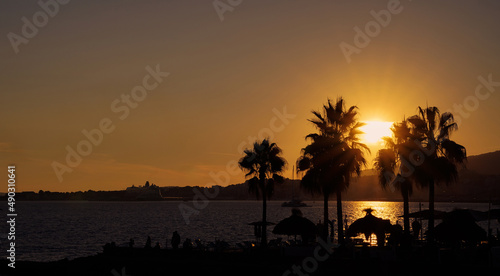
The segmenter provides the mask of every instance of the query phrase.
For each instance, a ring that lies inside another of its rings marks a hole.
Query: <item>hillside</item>
[[[500,202],[500,151],[489,153],[469,157],[466,168],[460,170],[458,183],[449,186],[443,185],[436,186],[436,201],[464,201],[473,202],[477,201],[486,202],[490,200]],[[203,191],[204,187],[182,187],[174,186],[160,187],[153,185],[149,187],[130,187],[122,191],[94,191],[63,193],[45,191],[20,193],[15,196],[17,200],[110,200],[123,201],[150,200],[193,200],[199,191]],[[343,195],[343,200],[371,201],[401,201],[401,196],[399,192],[381,188],[375,170],[362,171],[361,177],[354,178],[349,188]],[[300,180],[286,179],[284,183],[275,186],[275,192],[271,200],[288,201],[294,197],[306,201],[314,200],[321,201],[322,197],[300,189]],[[246,183],[241,183],[219,188],[219,192],[213,200],[256,200],[255,195],[248,194],[248,187]],[[415,201],[426,201],[428,197],[427,189],[415,188],[410,200]]]
[[[438,185],[436,189],[436,201],[486,201],[491,200],[496,201],[500,201],[500,151],[489,153],[469,157],[465,168],[460,170],[458,183],[453,184],[448,186],[444,185]],[[400,201],[401,197],[398,191],[385,190],[380,187],[377,176],[375,171],[371,170],[363,171],[361,176],[353,180],[348,190],[344,195],[344,200],[369,200],[392,201]],[[300,181],[287,179],[282,185],[277,185],[272,200],[290,200],[293,195],[303,200],[322,200],[320,196],[314,196],[307,192],[300,189]],[[243,183],[229,186],[222,189],[216,199],[255,199],[256,197],[248,194],[247,185]],[[414,201],[426,201],[428,197],[428,193],[426,189],[415,188],[411,199]],[[184,192],[183,196],[187,196]]]
[[[473,156],[468,157],[467,169],[474,172],[485,175],[500,175],[500,151],[497,151],[484,154]]]

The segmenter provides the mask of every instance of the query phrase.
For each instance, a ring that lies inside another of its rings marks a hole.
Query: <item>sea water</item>
[[[262,216],[262,201],[210,201],[206,207],[190,215],[187,221],[178,207],[189,202],[175,201],[147,202],[86,202],[65,201],[33,202],[21,201],[16,204],[18,214],[16,220],[16,260],[51,261],[67,258],[72,259],[102,252],[102,245],[114,241],[117,245],[127,246],[130,239],[134,239],[136,247],[143,247],[149,235],[154,246],[158,241],[163,249],[166,243],[171,247],[170,241],[173,231],[178,231],[181,237],[181,242],[187,238],[192,240],[199,239],[206,243],[221,239],[233,246],[242,241],[255,241],[253,225],[247,225],[252,222],[260,221]],[[402,225],[403,202],[348,201],[343,203],[343,212],[347,217],[348,224],[365,215],[362,209],[371,208],[375,210],[374,215]],[[281,201],[269,201],[267,205],[267,220],[276,223],[291,215],[291,207],[281,207]],[[469,208],[482,211],[488,211],[488,203],[435,203],[435,210],[450,211],[456,208]],[[305,202],[312,207],[300,208],[305,217],[316,223],[323,219],[323,201]],[[336,201],[329,201],[329,219],[336,219]],[[491,225],[494,235],[500,226],[497,220],[492,220]],[[411,202],[410,212],[419,211],[419,202]],[[278,236],[271,233],[273,226],[268,226],[269,240],[284,236]],[[5,224],[0,235],[5,238],[8,233],[8,228]],[[486,229],[487,222],[483,221],[478,224]],[[422,209],[428,208],[428,203],[423,203]],[[426,225],[424,220],[423,227],[425,232]],[[6,246],[6,242],[2,242],[2,247]]]

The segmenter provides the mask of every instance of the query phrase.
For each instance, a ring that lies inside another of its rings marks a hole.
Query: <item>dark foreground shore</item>
[[[336,249],[328,254],[326,250],[310,247],[290,251],[279,248],[264,250],[257,249],[243,250],[230,250],[223,252],[213,252],[193,250],[166,250],[118,248],[93,256],[53,262],[36,262],[18,261],[14,269],[7,266],[8,261],[4,260],[0,262],[0,275],[111,275],[115,276],[136,275],[301,275],[464,275],[500,275],[500,261],[492,259],[490,248],[479,248],[457,251],[429,248],[409,249],[367,248]]]

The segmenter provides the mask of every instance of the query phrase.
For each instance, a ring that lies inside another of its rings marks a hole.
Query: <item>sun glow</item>
[[[364,121],[365,125],[359,129],[364,132],[360,137],[363,142],[369,144],[377,144],[382,142],[382,137],[389,136],[393,135],[390,129],[393,123],[392,122],[374,121]]]

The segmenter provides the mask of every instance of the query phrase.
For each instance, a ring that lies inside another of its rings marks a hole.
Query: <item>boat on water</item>
[[[283,202],[281,206],[284,207],[310,207],[312,206],[308,205],[300,200],[294,199],[290,200],[292,201],[287,202]]]
[[[312,207],[303,202],[299,199],[297,197],[295,194],[295,190],[293,182],[292,183],[291,185],[292,189],[292,200],[287,202],[283,202],[281,206],[284,207]],[[295,167],[293,167],[292,172],[292,181],[296,180],[295,179],[295,174],[294,176],[295,171]]]

